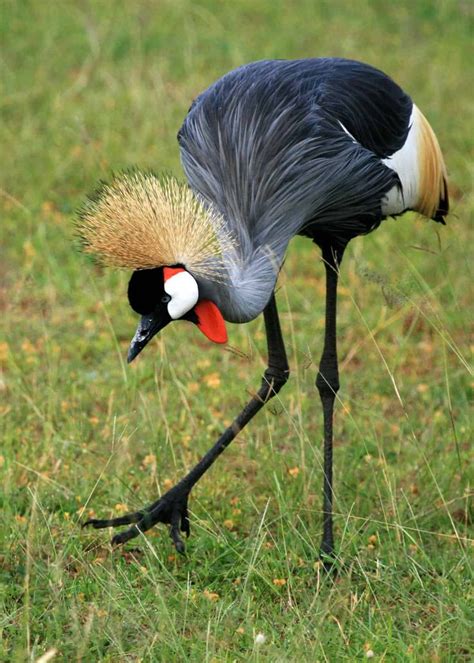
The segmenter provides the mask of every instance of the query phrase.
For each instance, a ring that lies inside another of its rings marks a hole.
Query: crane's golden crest
[[[154,174],[135,171],[115,176],[111,182],[103,185],[98,194],[89,199],[81,210],[78,231],[83,243],[84,252],[96,256],[103,265],[135,270],[182,264],[191,272],[199,276],[217,278],[221,277],[224,270],[222,255],[233,243],[220,215],[200,202],[187,185],[178,183],[174,178],[159,180]]]

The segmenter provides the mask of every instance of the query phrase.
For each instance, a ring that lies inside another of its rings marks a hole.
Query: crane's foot
[[[323,537],[321,544],[319,553],[319,557],[325,572],[334,574],[337,572],[336,561],[336,555],[332,536],[328,537]]]
[[[170,536],[178,553],[185,554],[185,545],[180,535],[180,531],[185,533],[188,538],[190,531],[188,512],[188,502],[189,490],[177,484],[155,502],[141,510],[120,517],[109,519],[91,519],[85,522],[82,527],[91,526],[96,529],[111,527],[118,527],[133,524],[130,528],[115,535],[112,539],[112,545],[120,545],[148,530],[159,522],[170,525]]]
[[[322,570],[329,575],[337,575],[338,568],[336,563],[336,559],[335,555],[328,555],[320,551],[319,558],[322,565]]]

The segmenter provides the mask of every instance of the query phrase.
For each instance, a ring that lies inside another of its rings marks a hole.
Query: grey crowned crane
[[[142,316],[127,356],[131,362],[157,333],[173,320],[183,319],[193,322],[212,342],[227,342],[225,321],[242,324],[264,314],[269,362],[259,389],[213,446],[189,473],[158,500],[139,511],[113,519],[93,519],[84,524],[97,528],[131,526],[115,535],[112,542],[120,545],[160,522],[170,525],[170,535],[178,552],[185,551],[180,531],[189,536],[188,496],[196,483],[243,428],[288,380],[289,370],[275,299],[275,285],[290,239],[302,234],[320,247],[326,274],[326,312],[324,346],[315,385],[321,397],[324,423],[323,532],[320,553],[328,562],[334,554],[332,506],[333,408],[339,384],[336,338],[336,302],[338,275],[345,249],[350,239],[374,230],[386,218],[412,209],[442,224],[448,211],[446,172],[438,142],[427,120],[405,92],[384,73],[368,65],[349,60],[328,58],[252,62],[225,75],[195,99],[178,134],[182,163],[190,187],[140,172],[118,175],[85,204],[79,224],[85,251],[97,255],[105,264],[134,270],[127,289],[131,308]]]

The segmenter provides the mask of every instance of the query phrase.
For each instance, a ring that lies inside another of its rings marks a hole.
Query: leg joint
[[[262,381],[261,390],[262,397],[266,400],[276,395],[285,384],[287,382],[290,373],[289,368],[284,369],[280,368],[270,367],[265,370]]]
[[[337,357],[334,357],[333,361],[327,357],[325,362],[322,361],[316,379],[316,385],[321,397],[334,397],[340,387],[337,363]]]

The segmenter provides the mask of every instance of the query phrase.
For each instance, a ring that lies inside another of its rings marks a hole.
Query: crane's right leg
[[[333,413],[335,397],[339,389],[339,380],[336,335],[336,318],[337,286],[340,263],[342,259],[343,251],[337,251],[332,247],[328,245],[322,247],[322,253],[326,274],[326,310],[324,347],[316,381],[316,385],[320,395],[323,410],[324,432],[324,468],[323,491],[323,533],[320,550],[320,555],[328,569],[331,565],[331,560],[334,556],[333,515]]]
[[[225,431],[216,443],[187,475],[157,501],[141,510],[118,518],[98,520],[92,519],[85,522],[83,526],[91,526],[97,529],[133,524],[132,527],[114,536],[111,544],[122,544],[146,531],[159,522],[170,524],[170,535],[178,552],[184,552],[184,544],[180,536],[180,530],[189,536],[190,530],[187,505],[189,493],[195,484],[242,429],[255,415],[269,399],[276,395],[288,379],[289,369],[274,295],[273,293],[264,311],[264,317],[268,351],[268,367],[265,371],[260,389]]]

